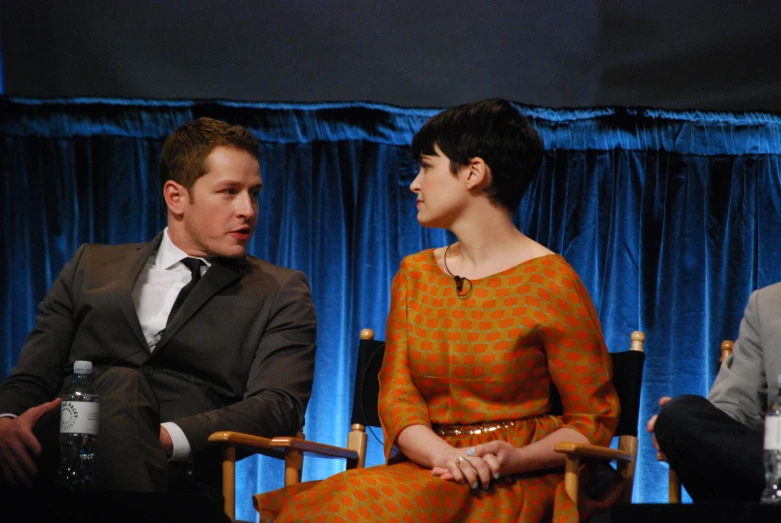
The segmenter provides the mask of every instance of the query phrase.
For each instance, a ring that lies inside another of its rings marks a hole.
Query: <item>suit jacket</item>
[[[781,372],[781,282],[755,291],[751,295],[740,326],[739,336],[733,347],[733,354],[724,361],[710,391],[708,398],[712,403],[743,424],[757,430],[763,430],[765,412],[779,390],[777,380]]]
[[[82,245],[61,272],[39,308],[36,324],[24,344],[18,363],[0,387],[0,412],[19,413],[56,397],[70,381],[73,361],[92,360],[96,374],[102,366],[121,365],[141,370],[159,398],[161,421],[173,421],[185,432],[195,456],[209,445],[206,438],[213,432],[227,429],[264,436],[291,435],[301,428],[312,387],[315,356],[316,318],[307,279],[303,273],[277,266],[250,256],[238,260],[216,259],[166,329],[154,351],[150,354],[132,301],[131,290],[148,257],[160,244],[162,233],[148,244]]]

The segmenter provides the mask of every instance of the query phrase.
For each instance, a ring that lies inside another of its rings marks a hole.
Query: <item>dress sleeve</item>
[[[386,462],[391,459],[393,449],[400,431],[411,425],[420,425],[431,426],[426,402],[411,377],[408,359],[407,334],[407,277],[403,261],[402,266],[394,278],[391,286],[392,296],[386,331],[386,345],[382,368],[379,375],[380,387],[378,406],[385,442],[384,446]]]
[[[612,361],[606,347],[597,315],[587,291],[576,274],[572,271],[549,283],[550,300],[548,308],[549,320],[542,333],[551,378],[561,397],[563,412],[562,418],[564,425],[584,435],[594,445],[609,445],[617,425],[620,407],[619,400],[612,381]]]

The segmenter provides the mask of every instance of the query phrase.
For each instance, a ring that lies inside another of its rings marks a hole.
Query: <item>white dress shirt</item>
[[[171,241],[166,227],[159,249],[150,255],[135,284],[132,291],[132,298],[139,321],[150,352],[154,351],[156,345],[165,329],[168,317],[179,292],[192,278],[191,272],[181,261],[189,256],[186,253],[175,246]],[[209,268],[210,262],[203,258],[199,258],[206,264],[201,266],[201,276]]]

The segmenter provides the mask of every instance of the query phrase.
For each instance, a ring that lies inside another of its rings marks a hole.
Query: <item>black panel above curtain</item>
[[[261,140],[261,166],[265,187],[260,200],[260,219],[250,253],[304,271],[310,278],[319,319],[317,375],[305,427],[307,438],[338,444],[345,442],[351,400],[358,332],[368,326],[384,339],[390,282],[403,255],[447,243],[451,238],[443,231],[422,229],[416,222],[415,198],[408,188],[418,169],[407,153],[412,134],[438,110],[401,108],[367,103],[317,104],[268,104],[198,101],[0,98],[0,164],[2,168],[2,220],[0,377],[7,376],[34,321],[37,305],[64,264],[82,242],[112,243],[149,241],[165,224],[156,172],[163,138],[180,124],[197,116],[210,116],[249,127]],[[558,110],[519,106],[540,131],[548,149],[542,171],[523,200],[516,222],[524,232],[564,256],[580,274],[597,307],[610,351],[625,350],[633,329],[646,332],[647,359],[641,419],[654,414],[659,396],[684,393],[706,394],[718,368],[718,345],[723,338],[734,339],[751,290],[781,280],[781,185],[778,156],[781,151],[781,117],[763,113],[725,114],[622,108]],[[253,519],[250,494],[281,486],[281,464],[266,458],[250,458],[240,464],[237,517]],[[635,499],[640,502],[666,501],[665,466],[657,463],[650,439],[642,430]],[[311,459],[305,463],[305,479],[321,477],[342,468],[337,462]],[[372,455],[372,464],[382,460],[379,450]]]

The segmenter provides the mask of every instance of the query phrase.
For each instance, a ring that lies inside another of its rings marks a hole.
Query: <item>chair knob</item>
[[[372,329],[366,328],[361,330],[360,335],[360,339],[365,340],[373,340],[374,338],[374,332]]]
[[[630,337],[632,341],[630,349],[632,351],[637,351],[644,352],[643,345],[645,338],[645,334],[641,331],[633,331]]]
[[[719,361],[722,362],[730,355],[731,355],[733,351],[733,347],[734,343],[730,340],[724,340],[721,344],[720,348],[721,352]]]

